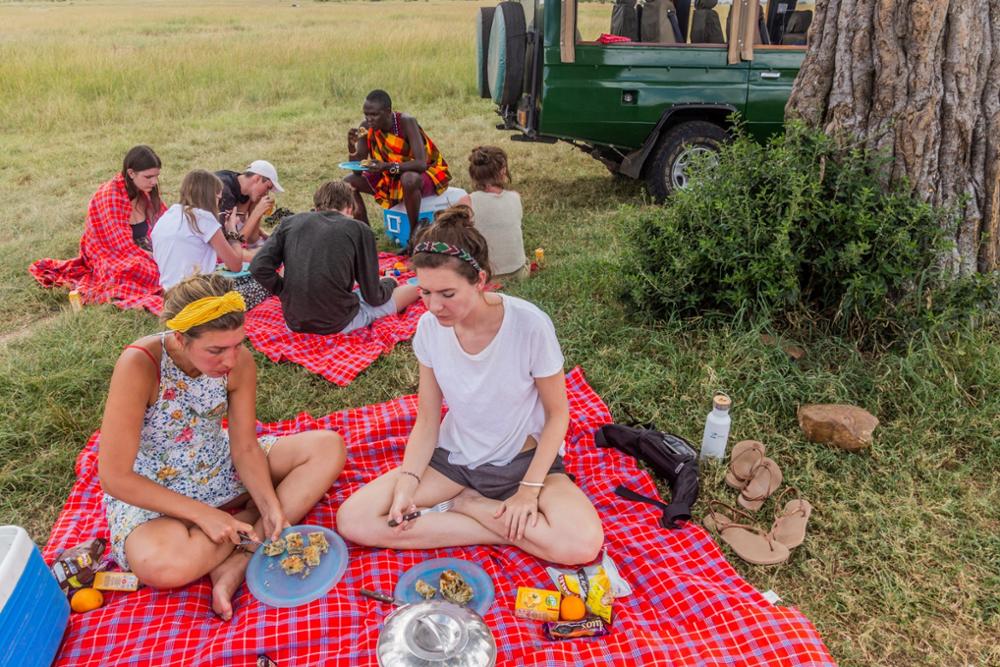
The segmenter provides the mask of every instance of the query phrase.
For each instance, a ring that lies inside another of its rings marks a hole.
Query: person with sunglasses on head
[[[280,185],[275,167],[267,160],[255,160],[242,173],[226,170],[215,171],[215,175],[223,182],[223,196],[219,203],[220,223],[234,229],[240,235],[245,246],[252,249],[260,246],[267,237],[260,229],[261,222],[275,204],[271,192],[281,193],[285,191]]]
[[[473,225],[471,208],[460,204],[445,210],[417,239],[412,258],[427,312],[420,318],[412,347],[419,363],[418,412],[399,466],[375,479],[343,502],[337,516],[338,532],[358,545],[398,549],[426,549],[471,545],[513,545],[543,560],[570,565],[586,564],[598,556],[605,537],[597,511],[566,470],[561,456],[570,418],[560,346],[551,319],[535,305],[515,297],[486,290],[491,278],[487,242]],[[415,516],[416,512],[450,499],[454,502],[449,511]],[[441,417],[444,403],[449,411]]]
[[[346,452],[343,438],[333,431],[315,430],[282,437],[256,434],[256,370],[253,356],[244,344],[244,301],[227,278],[214,274],[189,276],[167,291],[162,311],[167,331],[137,340],[121,353],[112,375],[101,428],[98,455],[98,475],[104,493],[113,559],[124,569],[133,571],[145,585],[160,589],[178,588],[209,574],[213,583],[212,608],[224,621],[233,616],[231,597],[243,581],[253,545],[279,537],[283,529],[300,521],[326,493],[345,466]]]

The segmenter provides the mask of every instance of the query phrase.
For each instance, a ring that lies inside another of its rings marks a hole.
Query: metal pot
[[[432,600],[400,607],[392,612],[386,619],[377,644],[377,659],[380,667],[494,667],[496,660],[496,645],[491,631],[481,617],[473,610],[440,600]]]

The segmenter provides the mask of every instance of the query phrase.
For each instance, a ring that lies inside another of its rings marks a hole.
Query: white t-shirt
[[[199,231],[197,234],[191,229],[181,204],[174,204],[157,221],[151,234],[154,258],[159,270],[161,286],[166,290],[192,274],[208,274],[214,272],[217,261],[217,254],[210,244],[210,239],[223,227],[210,212],[200,209],[193,209]]]
[[[469,195],[475,215],[474,222],[475,226],[486,239],[494,275],[508,274],[519,270],[526,264],[522,228],[523,209],[520,194],[511,190],[505,190],[500,193],[490,193],[476,190]]]
[[[413,342],[414,353],[421,363],[433,369],[448,409],[440,428],[438,446],[450,452],[449,462],[474,468],[484,464],[505,465],[519,453],[530,435],[538,440],[545,422],[545,412],[533,379],[549,377],[563,370],[564,359],[551,319],[536,306],[519,298],[500,294],[504,308],[503,321],[493,340],[479,354],[471,355],[462,349],[453,327],[442,326],[430,311],[421,316]]]

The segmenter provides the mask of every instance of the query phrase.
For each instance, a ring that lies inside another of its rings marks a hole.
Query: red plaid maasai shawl
[[[369,130],[366,138],[370,156],[380,161],[401,163],[415,159],[407,138],[400,133],[400,112],[393,112],[393,131],[388,133],[373,128]],[[441,194],[447,189],[450,178],[448,165],[433,142],[422,129],[418,126],[426,151],[428,167],[426,173],[434,184],[436,193]],[[403,201],[403,190],[400,176],[382,172],[377,181],[373,186],[375,200],[384,208],[389,208]]]
[[[119,173],[110,181],[102,185],[91,199],[78,257],[68,260],[40,259],[29,267],[30,274],[44,287],[60,286],[78,290],[84,303],[101,303],[110,301],[123,308],[156,308],[161,303],[158,268],[151,254],[137,246],[133,240],[129,220],[132,210],[123,175]],[[151,223],[155,222],[166,209],[163,204]]]

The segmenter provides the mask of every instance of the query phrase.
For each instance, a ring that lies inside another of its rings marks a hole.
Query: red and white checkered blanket
[[[418,320],[426,309],[420,300],[398,315],[391,315],[377,320],[370,326],[345,334],[320,335],[295,333],[289,330],[283,317],[280,303],[277,297],[272,297],[249,312],[246,318],[247,335],[252,346],[275,362],[288,361],[299,365],[340,386],[346,386],[381,355],[390,352],[398,342],[412,338],[415,333]],[[395,263],[402,260],[400,256],[388,253],[379,253],[380,272],[391,269]],[[414,274],[405,272],[398,279],[402,284]]]
[[[79,256],[70,260],[41,259],[29,266],[29,272],[44,287],[60,286],[79,291],[83,303],[100,303],[111,302],[122,309],[145,308],[157,314],[162,310],[162,297],[157,266],[150,253],[138,247],[133,240],[129,219],[132,209],[123,176],[119,174],[101,186],[90,201],[84,232],[81,239]]]
[[[554,642],[543,639],[539,623],[517,618],[512,614],[517,586],[550,587],[544,564],[513,547],[474,547],[402,552],[350,546],[348,570],[328,596],[294,609],[271,609],[260,604],[242,586],[234,599],[235,617],[226,624],[212,616],[208,579],[174,591],[109,592],[104,608],[73,616],[56,665],[68,667],[112,667],[117,665],[198,666],[251,666],[259,653],[266,653],[284,667],[315,665],[376,666],[375,650],[380,627],[390,608],[356,594],[360,587],[391,592],[402,572],[425,559],[453,556],[482,564],[496,586],[496,601],[484,617],[498,644],[498,667],[510,666],[827,665],[835,664],[812,624],[796,609],[772,606],[732,569],[706,531],[693,523],[678,531],[666,531],[658,526],[659,511],[647,505],[631,503],[612,493],[620,482],[650,497],[658,494],[650,476],[617,450],[594,447],[593,431],[612,420],[606,407],[577,368],[566,377],[572,418],[567,439],[567,465],[603,517],[607,548],[635,593],[615,601],[613,630],[607,637]],[[314,418],[304,413],[292,420],[261,426],[261,432],[283,434],[314,428],[332,428],[345,435],[349,452],[347,467],[328,494],[303,521],[335,527],[335,510],[352,491],[399,463],[416,411],[416,396]],[[63,549],[94,537],[109,536],[97,481],[96,433],[77,459],[77,481],[43,551],[49,563]]]

